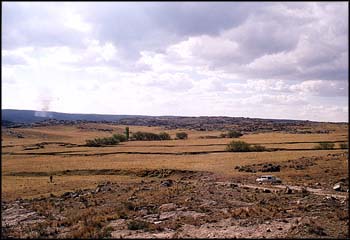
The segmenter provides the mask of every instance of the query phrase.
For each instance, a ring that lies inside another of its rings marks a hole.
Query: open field
[[[348,182],[348,149],[340,149],[340,144],[348,142],[347,125],[322,124],[323,129],[332,130],[327,134],[255,133],[242,136],[238,139],[251,144],[259,144],[275,151],[253,152],[226,152],[225,147],[233,138],[218,138],[222,131],[167,130],[157,127],[131,126],[129,131],[168,132],[174,139],[177,132],[186,131],[190,137],[185,140],[143,141],[130,141],[107,147],[85,147],[85,140],[100,137],[108,137],[115,133],[124,133],[125,125],[87,123],[71,126],[62,125],[30,128],[2,128],[2,194],[3,210],[8,218],[2,224],[7,236],[20,237],[136,237],[303,237],[348,237],[348,200],[346,192],[337,192],[332,189],[334,184],[340,181]],[[269,191],[239,187],[231,184],[256,184],[254,179],[263,174],[272,174],[282,179],[283,185],[311,188],[308,192],[298,191],[288,194],[273,188]],[[262,173],[257,167],[270,164],[280,165],[280,172]],[[314,150],[317,143],[326,141],[335,143],[334,150]],[[22,226],[17,228],[11,219],[15,216],[22,221]],[[322,192],[326,197],[318,197],[311,193],[312,188]],[[243,166],[251,168],[253,172],[237,170]],[[163,181],[173,182],[168,186],[162,186]],[[54,182],[48,181],[51,174]],[[301,224],[310,227],[303,229]]]

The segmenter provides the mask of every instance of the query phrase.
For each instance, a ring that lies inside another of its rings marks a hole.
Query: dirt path
[[[268,185],[248,184],[242,184],[238,183],[237,186],[241,188],[263,189],[267,189],[271,191],[275,191],[279,189],[286,189],[286,187],[290,188],[292,190],[301,191],[303,187],[302,186],[282,185],[284,184],[276,185]],[[333,193],[329,191],[323,189],[319,189],[306,187],[305,189],[309,192],[313,194],[323,196],[327,196],[346,199],[348,197],[348,193]],[[224,185],[229,184],[228,182],[215,182],[220,185]]]

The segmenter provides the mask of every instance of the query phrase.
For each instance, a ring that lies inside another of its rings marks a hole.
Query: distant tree
[[[233,130],[229,130],[231,131],[228,131],[227,136],[230,138],[238,138],[242,136],[243,134],[239,132]]]
[[[180,132],[176,133],[176,138],[179,139],[187,139],[188,138],[188,134],[185,132]]]
[[[227,145],[226,149],[227,151],[236,152],[247,152],[251,151],[251,149],[250,144],[247,143],[243,141],[232,141]]]
[[[145,132],[141,132],[139,131],[134,133],[133,132],[132,137],[133,139],[141,141],[148,141],[161,140],[159,135],[154,133]]]
[[[92,140],[86,140],[86,146],[93,147],[99,147],[109,145],[115,145],[119,144],[119,140],[112,137],[107,137],[103,138],[96,138]]]
[[[127,139],[125,135],[121,134],[114,134],[112,137],[115,139],[119,140],[119,142],[123,142],[127,141]]]
[[[161,141],[162,140],[170,140],[171,138],[169,134],[165,132],[162,132],[158,134]]]
[[[128,142],[129,139],[129,127],[126,127],[125,130],[125,135]]]
[[[334,143],[328,142],[320,142],[319,144],[314,147],[314,149],[322,150],[326,150],[333,149],[335,145]]]

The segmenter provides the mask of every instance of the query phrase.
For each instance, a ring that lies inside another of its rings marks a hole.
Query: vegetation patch
[[[231,130],[226,133],[222,133],[220,136],[220,137],[225,138],[238,138],[244,135],[240,132],[232,130]]]
[[[267,151],[267,150],[264,146],[258,145],[252,145],[247,143],[243,141],[232,141],[227,145],[226,150],[232,152],[256,152]]]
[[[177,133],[176,134],[176,139],[187,139],[188,138],[188,134],[185,132],[179,132]]]
[[[133,133],[131,138],[132,140],[145,141],[170,140],[171,138],[169,134],[165,132],[161,132],[160,134],[158,134],[147,132],[143,132],[140,131]]]
[[[334,149],[335,144],[331,142],[320,142],[319,144],[314,147],[314,149],[321,150],[327,150]]]
[[[348,149],[348,143],[340,143],[339,146],[341,149]]]
[[[120,141],[119,140],[114,138],[115,137],[107,137],[103,138],[96,138],[92,140],[86,140],[86,146],[91,147],[99,147],[111,145],[115,145],[119,144]]]

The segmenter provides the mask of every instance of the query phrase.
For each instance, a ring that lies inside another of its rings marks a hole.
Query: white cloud
[[[343,82],[335,81],[310,80],[306,81],[293,85],[290,86],[290,90],[297,92],[300,92],[305,94],[309,94],[327,97],[348,96],[348,84]]]
[[[55,4],[5,3],[3,26],[2,79],[4,90],[3,107],[40,109],[40,89],[49,88],[53,99],[49,107],[56,111],[164,115],[221,115],[282,118],[323,119],[343,120],[347,118],[348,86],[348,22],[348,9],[346,3],[213,3],[200,5],[172,3],[172,7],[158,3],[146,3],[138,5],[131,3],[73,3]],[[296,106],[301,110],[295,113]],[[19,93],[22,99],[16,98]]]

